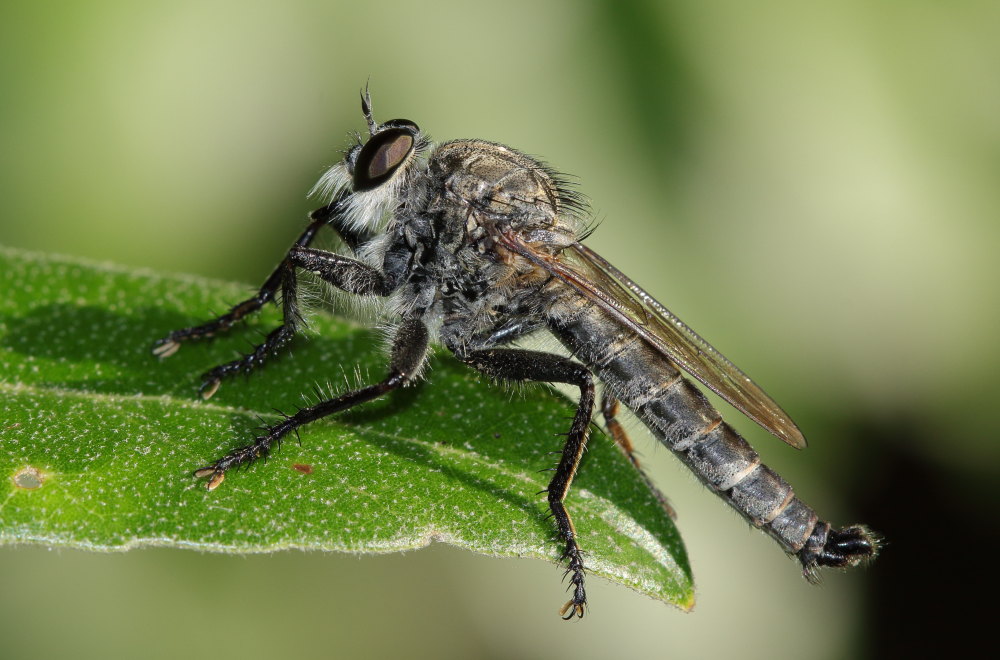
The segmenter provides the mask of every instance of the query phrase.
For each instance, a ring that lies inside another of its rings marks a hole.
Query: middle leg
[[[266,458],[288,433],[295,432],[303,425],[329,415],[346,410],[356,405],[375,399],[412,381],[418,373],[426,355],[429,339],[427,327],[419,319],[406,319],[399,328],[395,337],[391,354],[389,372],[385,379],[376,384],[361,388],[299,410],[295,414],[286,416],[283,420],[265,429],[263,434],[250,443],[229,453],[209,466],[196,470],[194,476],[199,477],[208,477],[208,489],[212,490],[222,483],[226,471],[232,468],[250,464],[259,459]]]

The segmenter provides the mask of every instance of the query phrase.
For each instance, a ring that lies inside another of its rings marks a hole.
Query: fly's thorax
[[[460,140],[442,144],[430,156],[428,169],[436,194],[433,204],[447,213],[473,238],[478,234],[505,231],[521,233],[538,232],[532,242],[549,243],[557,250],[576,240],[580,224],[576,212],[582,208],[580,201],[556,176],[541,163],[507,146],[479,140]]]

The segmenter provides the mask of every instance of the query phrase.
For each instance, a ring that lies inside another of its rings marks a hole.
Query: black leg
[[[157,357],[164,358],[174,354],[179,348],[181,343],[185,341],[208,338],[227,330],[248,315],[258,311],[268,302],[272,300],[283,283],[288,266],[287,256],[275,269],[267,279],[256,295],[233,306],[226,314],[203,324],[173,331],[167,336],[154,342],[153,352]],[[319,228],[326,222],[326,218],[313,218],[306,229],[295,242],[294,246],[306,246],[313,240]]]
[[[589,371],[582,365],[564,357],[540,352],[515,349],[492,349],[472,351],[460,356],[463,361],[491,377],[519,381],[557,382],[578,386],[581,392],[579,403],[558,464],[546,491],[549,505],[561,538],[566,543],[561,559],[566,561],[573,597],[559,610],[565,619],[583,616],[586,602],[584,583],[585,572],[582,554],[576,539],[576,531],[564,503],[586,446],[595,399],[593,380]]]
[[[250,314],[257,312],[268,302],[272,301],[279,288],[283,287],[289,259],[287,255],[266,280],[256,295],[235,305],[225,314],[204,324],[176,330],[154,343],[153,352],[157,357],[165,358],[176,352],[184,341],[209,338],[227,330]],[[346,196],[340,196],[325,206],[312,212],[310,216],[310,223],[293,245],[293,249],[297,247],[306,247],[312,242],[320,228],[325,225],[330,226],[352,250],[356,250],[359,244],[371,237],[351,231],[345,224],[345,217],[343,210],[346,204]]]
[[[264,363],[267,358],[273,355],[292,338],[302,324],[302,320],[297,301],[297,284],[296,269],[302,269],[317,273],[321,278],[350,293],[358,295],[385,295],[389,293],[385,278],[380,271],[370,266],[336,254],[295,245],[288,253],[281,281],[283,314],[283,323],[267,335],[264,342],[258,345],[249,353],[235,360],[218,366],[203,374],[202,396],[207,399],[214,394],[223,378],[238,373],[247,373]]]
[[[671,518],[676,520],[677,516],[675,511],[664,494],[659,490],[644,471],[634,451],[634,447],[624,429],[616,418],[620,405],[619,401],[606,389],[602,395],[601,408],[608,434],[615,442],[636,469],[647,487],[652,492],[663,509]]]
[[[208,399],[217,391],[223,378],[238,373],[248,373],[265,362],[267,358],[274,354],[291,340],[301,324],[302,320],[297,301],[297,279],[293,268],[286,259],[280,272],[280,280],[282,308],[282,324],[270,332],[262,343],[255,346],[253,350],[237,359],[217,366],[202,375],[202,384],[200,390],[201,398]]]
[[[513,342],[544,327],[544,321],[526,321],[522,319],[517,320],[502,324],[491,330],[488,334],[484,334],[473,337],[469,344],[470,348],[477,350],[492,348],[499,345]]]
[[[257,311],[267,302],[273,299],[280,286],[283,316],[283,324],[270,332],[263,343],[258,345],[249,353],[237,359],[213,368],[202,376],[201,396],[206,399],[216,392],[223,378],[238,373],[248,373],[265,362],[292,338],[302,323],[297,300],[297,284],[296,269],[304,269],[316,273],[325,280],[351,293],[362,295],[387,295],[389,291],[386,279],[378,270],[367,265],[335,254],[305,247],[312,239],[317,228],[328,219],[320,214],[291,249],[255,297],[242,302],[231,309],[229,313],[203,325],[179,330],[156,343],[153,353],[161,357],[167,357],[176,351],[181,341],[208,337],[228,328],[248,314]]]
[[[324,280],[349,293],[364,296],[385,296],[391,294],[391,287],[385,275],[379,270],[368,265],[334,253],[305,247],[295,246],[289,251],[288,260],[293,267],[315,273]]]
[[[305,424],[379,397],[410,382],[418,372],[426,354],[428,343],[428,330],[420,320],[410,319],[403,322],[396,334],[391,355],[389,373],[381,382],[362,388],[299,410],[293,415],[287,416],[280,422],[265,429],[264,433],[252,442],[229,453],[211,465],[195,471],[195,477],[209,477],[207,488],[212,490],[222,483],[226,471],[235,467],[248,465],[257,460],[268,456],[280,443],[283,437]]]

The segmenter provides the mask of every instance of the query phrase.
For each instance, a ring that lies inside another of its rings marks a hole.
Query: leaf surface
[[[364,553],[399,551],[442,541],[485,554],[557,560],[560,550],[542,493],[558,451],[572,411],[572,403],[542,385],[513,389],[494,386],[441,351],[434,355],[426,380],[384,399],[303,427],[300,445],[291,439],[265,463],[229,473],[220,488],[209,492],[191,471],[251,439],[259,425],[317,399],[314,387],[334,393],[384,376],[385,358],[378,332],[321,312],[310,317],[311,331],[293,340],[290,349],[248,378],[229,379],[209,402],[198,400],[199,374],[245,349],[280,321],[272,308],[215,341],[184,345],[177,354],[161,362],[150,354],[151,342],[171,330],[204,321],[251,293],[249,287],[185,276],[170,276],[0,248],[0,475],[0,543],[34,543],[111,552],[152,545],[238,553],[265,552],[291,548]],[[687,555],[677,530],[625,458],[604,435],[595,431],[568,501],[590,571],[686,609],[694,602]]]

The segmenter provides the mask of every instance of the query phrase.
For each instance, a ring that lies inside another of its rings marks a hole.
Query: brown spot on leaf
[[[312,465],[296,463],[292,465],[292,468],[299,472],[303,474],[310,474],[314,471]]]

